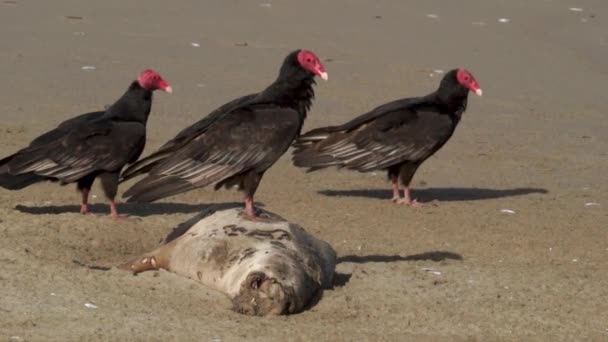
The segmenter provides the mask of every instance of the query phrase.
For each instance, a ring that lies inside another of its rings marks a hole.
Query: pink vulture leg
[[[80,212],[82,214],[87,214],[88,212],[88,199],[89,191],[91,190],[84,188],[86,189],[82,189],[81,194],[82,192],[82,202]]]
[[[114,200],[110,200],[110,203],[111,215],[113,219],[117,219],[118,218],[118,214],[116,204]]]
[[[252,220],[254,220],[256,217],[254,207],[254,203],[253,196],[246,196],[245,201],[245,211],[246,217]]]
[[[403,203],[407,205],[408,206],[417,208],[423,206],[423,203],[418,202],[416,199],[411,200],[410,190],[409,186],[405,186],[403,192],[404,196]]]
[[[120,214],[118,214],[117,205],[116,206],[115,200],[110,200],[111,219],[115,220],[138,220],[140,219],[136,217],[132,217],[127,214],[118,215]]]
[[[401,198],[400,199],[399,188],[399,184],[398,177],[396,176],[392,176],[392,184],[393,194],[392,201],[395,203],[399,203]]]
[[[116,204],[114,199],[111,199],[110,201],[110,205],[111,215],[112,219],[119,219],[126,218],[123,216],[119,216],[118,213]]]

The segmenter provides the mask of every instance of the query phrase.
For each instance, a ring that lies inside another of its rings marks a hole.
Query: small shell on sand
[[[441,275],[442,273],[443,272],[439,271],[429,268],[422,268],[423,271],[434,274],[435,275]]]

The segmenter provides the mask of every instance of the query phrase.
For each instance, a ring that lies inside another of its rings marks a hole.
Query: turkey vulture
[[[184,130],[154,153],[132,165],[123,172],[123,181],[143,173],[149,174],[129,189],[122,195],[130,201],[148,202],[215,183],[215,191],[223,186],[227,188],[238,185],[240,190],[245,191],[245,216],[254,220],[253,196],[266,170],[272,166],[289,147],[300,132],[306,115],[312,104],[314,93],[315,75],[327,80],[327,73],[316,55],[308,50],[296,50],[288,55],[284,60],[277,79],[261,92],[236,99],[215,110],[206,117]]]
[[[445,144],[452,135],[466,108],[469,89],[481,97],[482,91],[478,83],[469,71],[462,69],[448,71],[441,81],[438,89],[431,94],[421,97],[400,99],[380,106],[342,125],[315,129],[300,136],[294,144],[295,148],[293,159],[295,166],[308,168],[308,172],[332,166],[366,172],[377,170],[386,170],[393,186],[393,202],[419,207],[420,203],[410,197],[410,183],[418,167]],[[399,177],[404,187],[404,198],[400,199],[399,188]]]
[[[58,181],[61,185],[76,182],[77,188],[82,194],[81,213],[87,214],[88,194],[95,179],[99,176],[105,194],[110,200],[112,218],[118,217],[114,199],[117,191],[119,175],[124,165],[137,161],[144,148],[146,135],[146,124],[151,108],[153,91],[158,89],[171,93],[172,89],[158,73],[152,70],[144,70],[121,97],[104,111],[86,113],[65,121],[54,129],[36,138],[26,147],[0,161],[0,186],[12,190],[17,190],[42,181]]]

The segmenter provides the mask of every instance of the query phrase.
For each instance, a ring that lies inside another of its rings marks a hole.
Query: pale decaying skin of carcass
[[[276,215],[263,210],[259,220],[252,221],[242,217],[240,209],[229,209],[220,211],[206,211],[177,227],[167,239],[167,243],[155,250],[136,258],[120,267],[135,272],[163,268],[180,275],[195,279],[208,286],[226,294],[232,299],[234,308],[237,312],[253,315],[275,315],[296,313],[305,309],[317,296],[323,288],[331,287],[336,261],[336,254],[329,244],[312,236],[299,226],[288,222]]]

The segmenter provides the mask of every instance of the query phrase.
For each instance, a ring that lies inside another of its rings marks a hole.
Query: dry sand
[[[89,270],[72,261],[112,266],[155,246],[171,228],[213,203],[240,203],[240,193],[201,189],[148,205],[120,205],[119,210],[142,218],[129,223],[77,214],[79,198],[73,188],[44,183],[19,192],[0,191],[0,339],[9,341],[130,340],[262,341],[423,340],[583,340],[608,341],[608,232],[607,157],[608,1],[507,0],[418,1],[360,0],[256,1],[233,0],[145,1],[17,0],[0,2],[0,155],[8,155],[65,118],[112,103],[143,68],[154,67],[174,86],[175,94],[157,94],[149,125],[148,153],[186,126],[228,100],[258,90],[273,80],[284,56],[297,47],[312,49],[324,60],[331,79],[317,85],[317,99],[304,129],[340,122],[389,100],[433,91],[440,77],[432,71],[460,66],[470,69],[484,88],[483,98],[470,97],[469,108],[450,143],[420,168],[414,180],[420,200],[439,199],[438,205],[416,210],[392,205],[384,174],[361,174],[328,170],[308,175],[292,166],[287,155],[267,173],[256,198],[267,207],[332,243],[341,257],[338,281],[309,312],[289,317],[252,319],[232,312],[226,297],[165,271],[134,276],[125,272]],[[109,210],[97,186],[94,212],[106,214]]]

